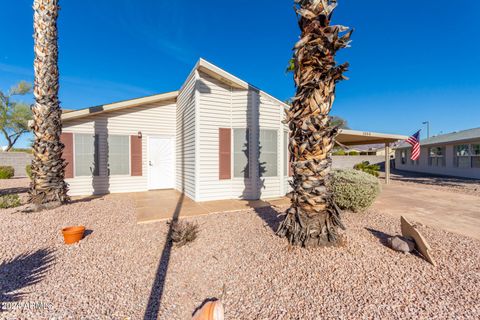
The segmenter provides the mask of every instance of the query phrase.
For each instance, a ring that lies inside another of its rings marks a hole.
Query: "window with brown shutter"
[[[73,156],[74,158],[73,149],[73,133],[71,133],[63,132],[60,137],[61,142],[64,144],[64,149],[62,154],[62,158],[64,159],[67,164],[65,168],[65,178],[73,178],[74,176],[74,171]]]
[[[131,138],[131,144],[130,142],[131,148],[131,176],[142,176],[142,138],[137,137],[132,135]]]
[[[231,128],[219,128],[219,180],[231,179]]]

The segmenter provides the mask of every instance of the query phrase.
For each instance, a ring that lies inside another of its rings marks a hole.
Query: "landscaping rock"
[[[399,236],[389,237],[388,242],[389,246],[394,250],[406,253],[412,252],[415,248],[415,243],[413,240],[403,237]]]

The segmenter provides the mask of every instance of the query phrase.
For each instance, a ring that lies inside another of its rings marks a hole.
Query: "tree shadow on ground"
[[[55,259],[54,254],[54,250],[46,248],[31,252],[22,254],[10,260],[3,261],[0,265],[0,302],[12,302],[20,300],[28,293],[25,292],[18,292],[18,290],[31,286],[41,281],[52,266]]]
[[[270,206],[253,208],[255,212],[270,228],[275,234],[281,222],[281,217],[279,217],[279,213],[275,208],[270,205]]]
[[[154,281],[152,285],[150,295],[144,315],[144,320],[157,320],[164,291],[165,282],[167,274],[173,243],[171,239],[173,232],[173,227],[176,222],[178,222],[185,195],[182,193],[178,201],[165,239],[165,243],[157,268]]]
[[[388,244],[388,239],[392,236],[381,231],[369,228],[364,228],[368,231],[380,241],[380,243],[384,245],[385,246],[390,248]]]
[[[70,205],[71,204],[79,203],[90,202],[94,200],[103,198],[106,195],[91,195],[89,196],[83,197],[75,199],[70,201]]]
[[[0,189],[0,196],[11,194],[14,194],[27,193],[29,189],[28,187],[14,187],[12,188]]]

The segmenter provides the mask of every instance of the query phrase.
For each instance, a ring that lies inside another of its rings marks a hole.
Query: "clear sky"
[[[216,0],[191,1],[141,0],[92,0],[72,1],[62,0],[59,19],[60,81],[60,96],[62,107],[70,109],[81,108],[178,89],[200,56],[282,100],[294,95],[292,76],[284,72],[299,33],[293,8],[293,0],[232,1]],[[408,135],[421,128],[423,120],[430,120],[432,135],[480,126],[480,45],[478,32],[480,28],[480,0],[424,0],[412,1],[372,0],[368,1],[340,0],[334,22],[355,28],[351,49],[345,49],[338,57],[338,61],[350,61],[349,81],[338,84],[336,102],[332,113],[346,118],[353,129],[403,134]],[[33,81],[32,0],[0,0],[0,89],[5,90],[20,80]],[[22,146],[29,140],[23,139]]]

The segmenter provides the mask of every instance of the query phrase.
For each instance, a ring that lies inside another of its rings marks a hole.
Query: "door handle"
[[[149,166],[153,166],[152,162],[150,160],[149,162]]]

